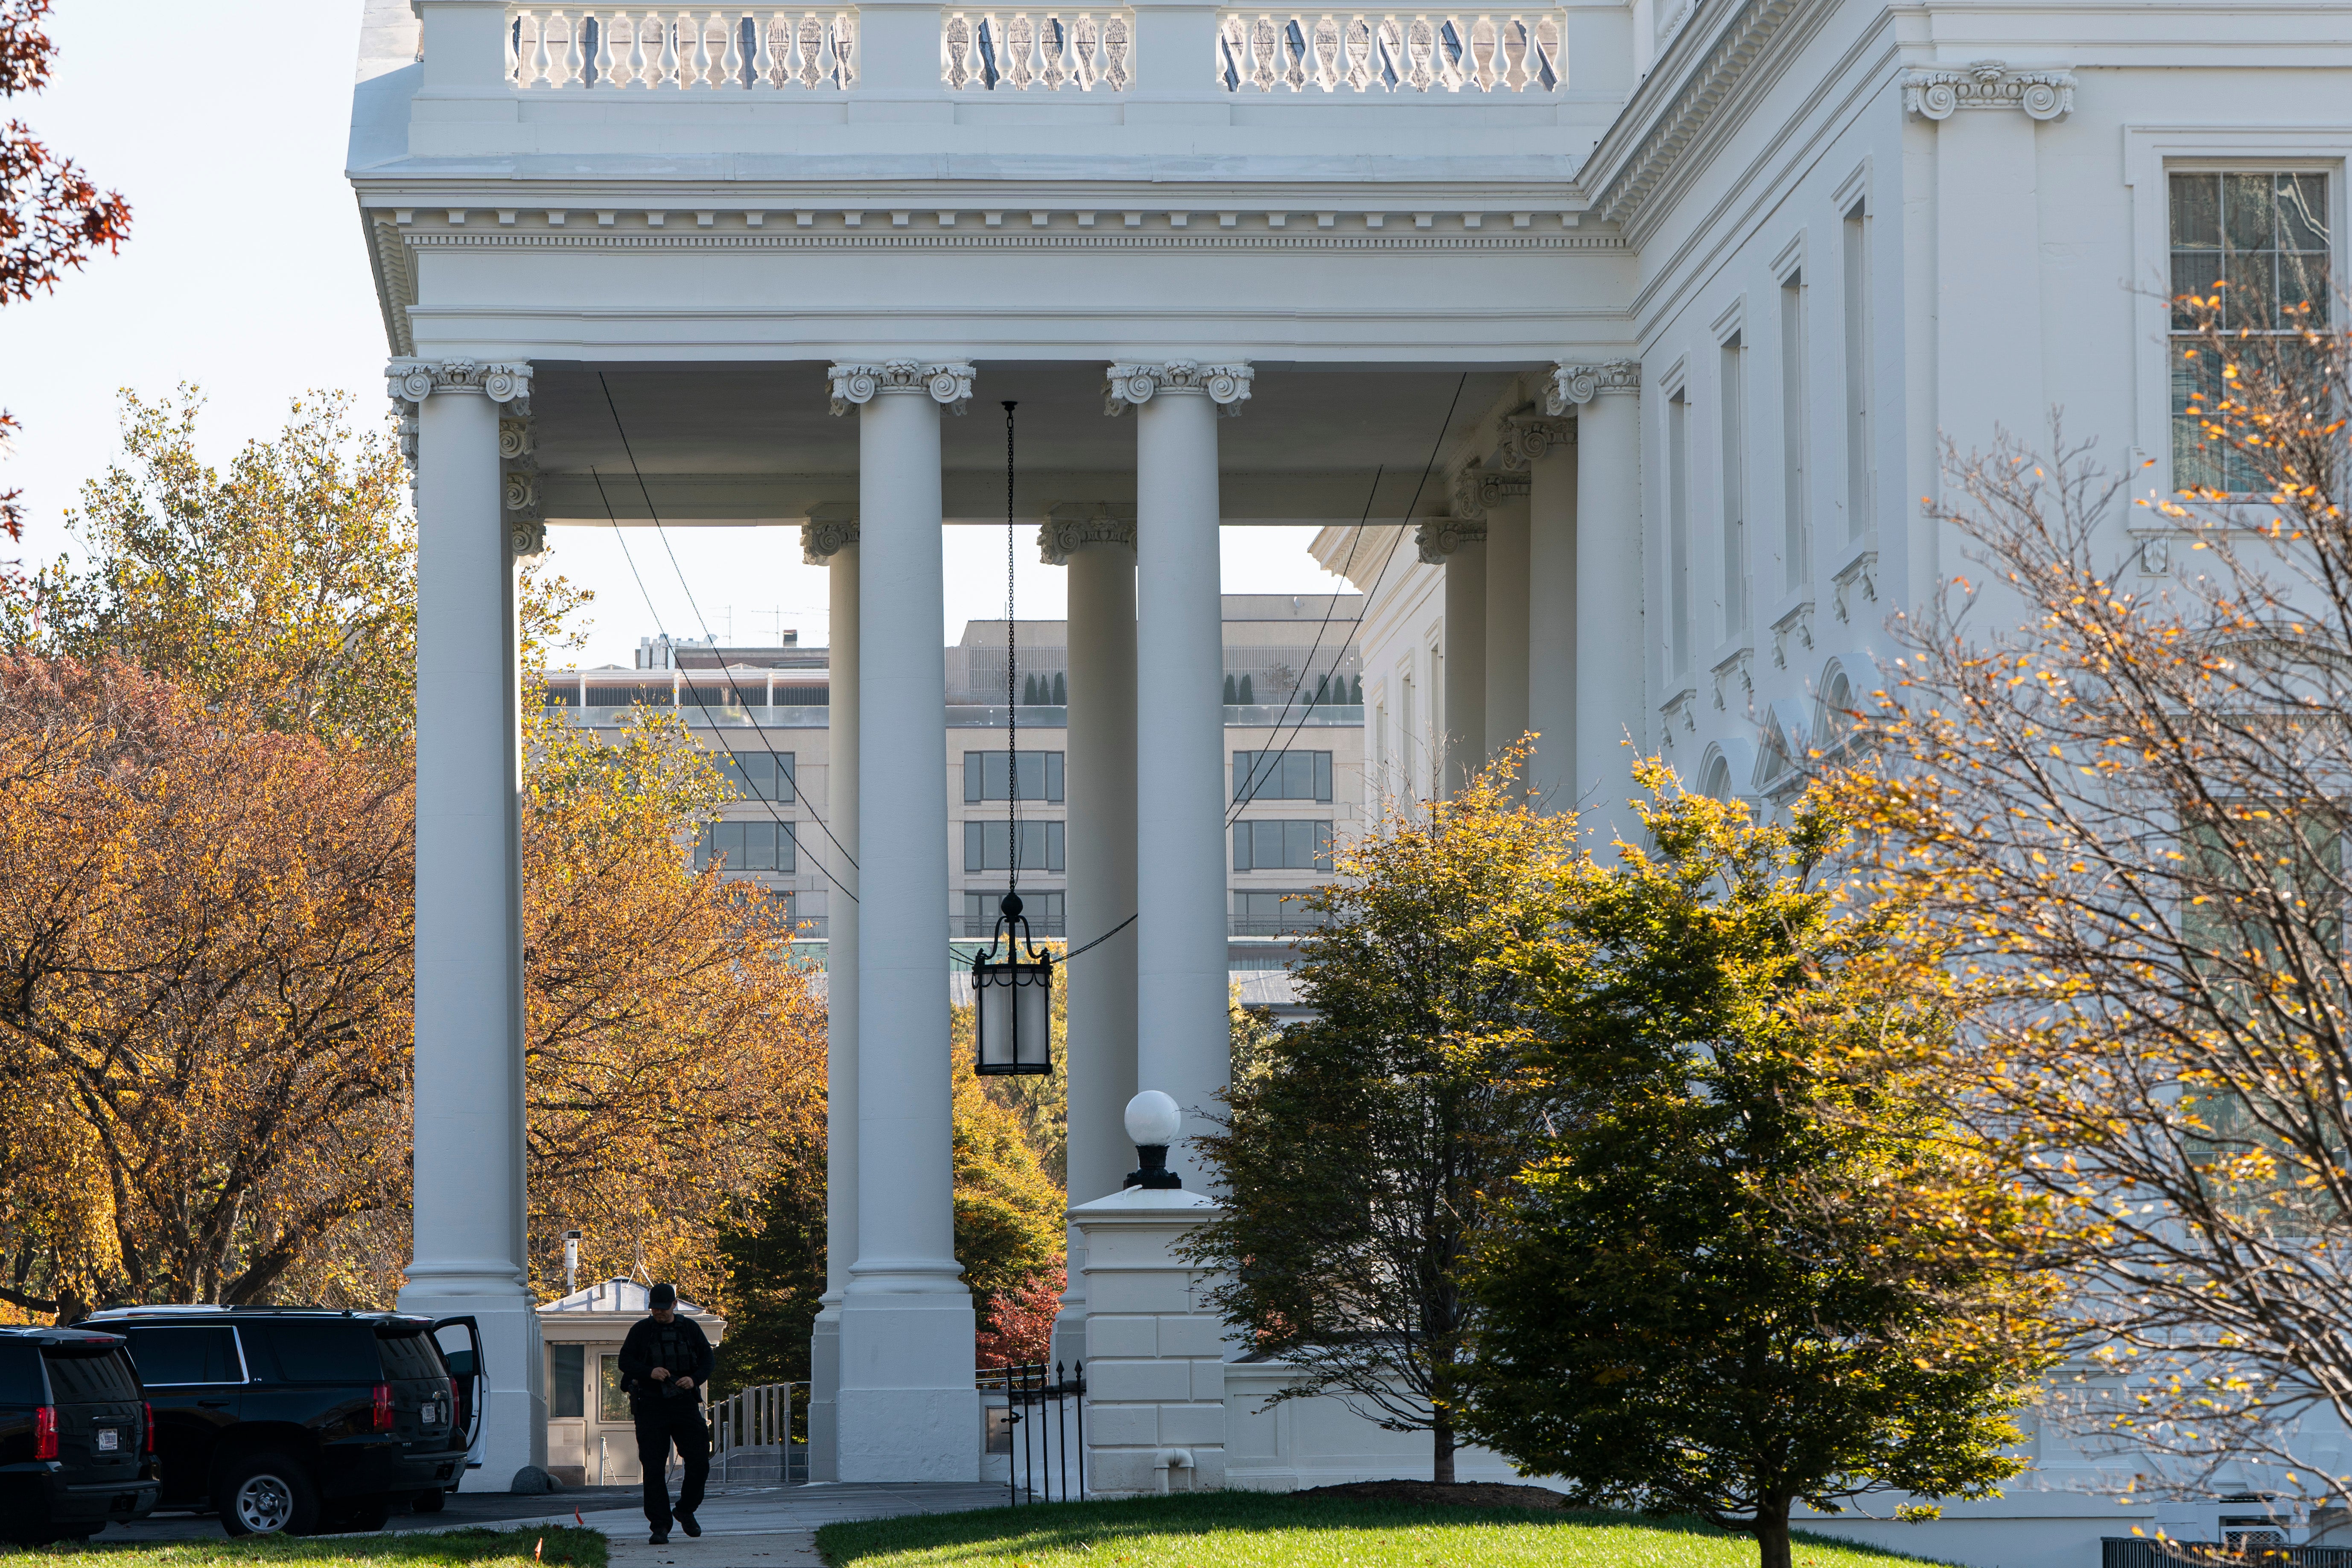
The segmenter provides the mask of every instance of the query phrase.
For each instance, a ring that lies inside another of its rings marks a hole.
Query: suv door
[[[156,1438],[164,1506],[200,1504],[207,1494],[213,1460],[221,1435],[241,1419],[244,1387],[249,1380],[247,1361],[236,1326],[224,1322],[125,1323],[106,1326],[125,1335],[156,1421]]]
[[[471,1455],[480,1436],[482,1402],[487,1387],[478,1320],[468,1315],[434,1321],[433,1335],[457,1387],[457,1418],[452,1428],[451,1448],[464,1447]]]

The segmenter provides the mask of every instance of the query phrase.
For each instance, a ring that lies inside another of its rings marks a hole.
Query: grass
[[[315,1564],[355,1568],[527,1568],[563,1565],[567,1568],[606,1568],[608,1542],[601,1532],[572,1527],[530,1527],[516,1530],[465,1529],[447,1531],[299,1538],[281,1535],[149,1543],[98,1542],[12,1550],[0,1545],[0,1561],[9,1568],[94,1568],[106,1559],[135,1559],[140,1568],[242,1568],[248,1564]]]
[[[1620,1514],[1471,1508],[1228,1491],[1163,1499],[1045,1505],[827,1525],[817,1533],[818,1551],[835,1568],[1754,1568],[1759,1552],[1751,1538],[1723,1534],[1697,1522],[1663,1521]],[[1796,1568],[1889,1568],[1921,1561],[1801,1534],[1793,1552]]]

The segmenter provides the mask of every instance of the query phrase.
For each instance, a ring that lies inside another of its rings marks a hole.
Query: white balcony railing
[[[536,6],[509,8],[507,34],[509,83],[532,90],[725,90],[845,89],[856,77],[856,18],[854,11],[734,7],[710,12]]]
[[[1098,12],[995,13],[952,11],[943,13],[941,29],[941,79],[952,89],[1003,91],[1123,91],[1133,83],[1133,15],[1121,9]]]
[[[1557,16],[1484,14],[1433,16],[1414,13],[1297,15],[1227,12],[1220,19],[1214,69],[1218,82],[1229,92],[1322,89],[1326,92],[1551,92],[1561,82],[1561,29]]]

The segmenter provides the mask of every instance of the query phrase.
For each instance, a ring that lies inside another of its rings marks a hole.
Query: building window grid
[[[1066,936],[1066,893],[1061,890],[1031,890],[1023,892],[1024,914],[1033,937],[1062,939]],[[961,893],[962,935],[968,939],[985,939],[993,935],[1004,892],[1001,890],[965,890]]]
[[[711,752],[711,758],[732,794],[739,799],[788,804],[795,802],[795,753],[739,750]]]
[[[709,823],[700,830],[696,842],[693,863],[698,872],[719,862],[728,873],[754,872],[793,873],[797,871],[795,823],[747,821]]]
[[[1245,819],[1233,825],[1233,870],[1239,872],[1282,869],[1309,869],[1328,871],[1333,868],[1331,850],[1332,823],[1329,819]]]
[[[2326,323],[2330,274],[2327,174],[2312,171],[2171,171],[2168,177],[2170,285],[2174,297],[2220,295],[2224,328],[2266,333],[2298,331],[2301,323],[2288,313],[2307,306]],[[2186,412],[2194,401],[2218,396],[2222,367],[2209,355],[2195,354],[2193,312],[2176,302],[2169,316],[2173,339],[2168,367],[2173,485],[2176,489],[2207,489],[2239,494],[2267,489],[2254,465],[2242,454],[2209,446],[2198,421]]]
[[[1013,869],[1011,853],[1013,841],[1009,823],[1000,820],[967,820],[963,825],[964,868],[967,874]],[[1065,870],[1065,824],[1058,820],[1034,820],[1020,823],[1021,871],[1059,874]]]
[[[1007,752],[973,750],[963,752],[963,800],[967,804],[1008,800],[1013,774]],[[1019,770],[1020,799],[1056,804],[1064,802],[1065,756],[1064,752],[1022,752]]]
[[[1245,804],[1255,801],[1297,800],[1332,801],[1332,754],[1331,751],[1236,751],[1232,753],[1234,800]]]

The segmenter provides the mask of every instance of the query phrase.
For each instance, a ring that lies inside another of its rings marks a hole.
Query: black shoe
[[[675,1521],[689,1538],[699,1538],[702,1531],[698,1521],[692,1511],[681,1510],[675,1512]]]
[[[651,1532],[649,1539],[649,1545],[665,1545],[668,1543],[668,1536],[666,1531],[656,1530]]]

